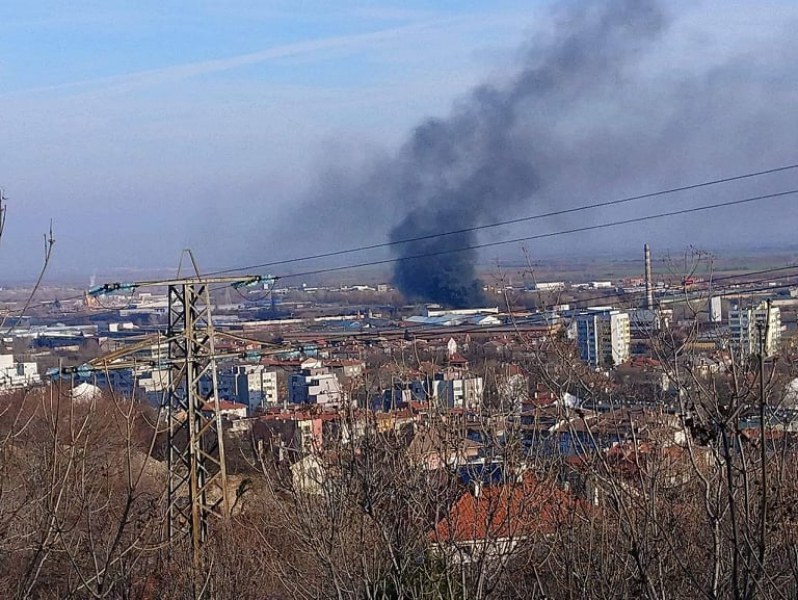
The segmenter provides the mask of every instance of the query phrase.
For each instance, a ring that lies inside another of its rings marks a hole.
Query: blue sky
[[[258,59],[257,54],[271,48],[285,48],[286,55],[307,56],[314,53],[312,42],[330,42],[331,51],[321,62],[335,62],[332,75],[315,60],[299,59],[292,64],[278,63],[270,69],[255,69],[243,76],[261,75],[280,83],[344,84],[361,83],[374,76],[374,61],[361,54],[364,46],[405,34],[413,36],[413,30],[464,26],[486,25],[479,44],[501,41],[507,30],[489,28],[506,17],[508,25],[522,3],[488,6],[484,3],[405,3],[393,8],[382,3],[336,2],[333,12],[325,2],[245,2],[179,3],[181,7],[149,2],[92,2],[62,3],[6,3],[0,10],[4,33],[0,46],[3,54],[3,90],[13,91],[62,86],[101,84],[103,78],[112,78],[188,64],[200,64],[210,72],[210,61],[221,61],[220,70],[234,69],[238,57],[253,55],[253,65],[262,65],[271,58]],[[357,60],[339,61],[337,57],[357,55]]]
[[[327,143],[359,143],[360,138],[391,143],[421,115],[446,109],[452,98],[516,52],[530,26],[528,2],[433,2],[335,2],[279,2],[226,2],[179,3],[97,2],[0,2],[0,134],[6,149],[0,156],[0,182],[10,199],[7,235],[3,252],[15,259],[0,266],[0,275],[18,276],[34,269],[41,227],[52,215],[59,238],[56,264],[68,272],[124,266],[134,254],[143,266],[168,266],[184,244],[200,243],[213,229],[206,218],[184,220],[185,208],[197,201],[210,215],[249,210],[243,189],[251,185],[269,186],[273,205],[296,199],[303,185],[303,168],[325,156]],[[216,232],[215,236],[235,235],[235,231]],[[91,242],[80,234],[92,230]]]
[[[181,248],[190,244],[208,267],[259,261],[282,252],[268,237],[287,210],[297,210],[307,195],[317,193],[320,172],[347,173],[398,146],[417,123],[429,115],[444,115],[474,85],[508,78],[527,47],[550,32],[549,3],[512,1],[381,2],[251,1],[210,2],[0,2],[0,142],[0,183],[9,198],[8,227],[0,252],[0,279],[32,276],[38,267],[42,232],[53,217],[57,239],[54,273],[77,278],[118,268],[156,268],[173,266]],[[664,63],[671,73],[720,67],[736,56],[766,57],[780,51],[773,34],[796,18],[793,3],[704,2],[701,8],[688,11],[663,51],[649,59],[655,77]],[[791,92],[792,83],[780,71],[778,81]]]

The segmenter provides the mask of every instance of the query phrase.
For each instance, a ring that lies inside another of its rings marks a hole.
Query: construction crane
[[[168,343],[167,358],[158,358],[158,367],[167,369],[168,377],[162,408],[165,412],[168,434],[167,466],[168,470],[168,537],[171,542],[183,534],[191,537],[194,565],[200,569],[203,564],[203,546],[207,538],[209,522],[213,519],[225,519],[229,514],[224,448],[219,408],[216,360],[222,356],[215,352],[214,341],[216,334],[212,321],[210,292],[212,286],[245,286],[260,282],[265,278],[258,275],[219,277],[202,277],[189,251],[194,273],[187,277],[177,277],[173,279],[105,284],[93,287],[87,294],[91,298],[119,292],[133,292],[139,288],[166,287],[168,291],[168,316],[165,334],[147,337],[142,341],[75,367],[57,369],[51,375],[80,375],[129,368],[141,363],[134,356],[137,352],[154,344]],[[212,391],[207,399],[201,392],[201,380],[211,379]],[[212,404],[213,412],[202,411],[207,402]]]

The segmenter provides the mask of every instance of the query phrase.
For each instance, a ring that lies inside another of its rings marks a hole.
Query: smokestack
[[[650,248],[648,244],[644,244],[645,277],[646,307],[649,310],[654,310],[653,290],[652,277],[651,261]]]

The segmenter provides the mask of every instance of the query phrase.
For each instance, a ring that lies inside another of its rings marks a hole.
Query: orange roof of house
[[[309,410],[303,411],[283,411],[282,409],[278,409],[274,412],[268,412],[260,416],[260,420],[266,421],[277,420],[291,421],[312,419],[314,416]]]
[[[332,367],[357,366],[365,366],[365,362],[361,360],[353,359],[335,359],[333,360],[328,360],[325,364]]]
[[[603,452],[603,458],[597,454],[587,455],[576,455],[566,459],[566,464],[578,470],[589,471],[595,468],[599,463],[610,472],[620,477],[635,480],[642,476],[648,476],[667,468],[673,468],[680,463],[689,464],[689,459],[686,448],[675,444],[663,446],[644,441],[635,443],[619,443]]]
[[[570,516],[582,505],[567,492],[551,481],[542,481],[528,474],[522,482],[495,486],[486,486],[477,496],[469,491],[460,497],[446,516],[439,522],[430,536],[431,541],[440,543],[473,541],[491,539],[503,539],[529,535],[536,532],[549,533]]]
[[[509,376],[520,375],[524,374],[523,368],[516,364],[508,363],[504,365],[506,374]]]
[[[382,421],[386,420],[408,418],[413,418],[414,416],[413,411],[409,408],[403,408],[401,409],[397,409],[389,412],[381,413],[377,413],[373,416],[379,421],[382,420]]]

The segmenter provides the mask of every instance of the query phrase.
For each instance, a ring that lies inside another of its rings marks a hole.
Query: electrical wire
[[[608,201],[503,221],[474,227],[347,249],[313,255],[208,272],[208,276],[299,262],[342,255],[401,244],[475,231],[598,208],[611,206],[696,189],[798,169],[798,163],[696,183]],[[327,268],[310,270],[305,272],[282,275],[282,278],[295,278],[324,273],[392,263],[398,261],[433,257],[441,254],[459,252],[521,242],[541,239],[640,222],[652,219],[661,218],[778,197],[796,193],[798,189],[779,193],[764,195],[731,202],[692,208],[631,219],[507,240],[503,240],[408,256]],[[30,304],[23,310],[6,311],[4,318],[20,313],[19,321],[27,310],[51,305],[54,301],[47,301],[34,304]],[[83,293],[73,296],[60,299],[61,303],[83,298]],[[95,317],[116,312],[112,309],[107,311],[97,311],[90,314]]]
[[[390,335],[402,335],[409,334],[418,339],[431,338],[453,335],[462,335],[480,333],[496,333],[496,328],[507,329],[509,325],[493,326],[440,326],[436,327],[421,323],[405,323],[392,330],[383,330],[378,333],[362,332],[343,334],[336,337],[325,337],[325,340],[333,344],[344,342],[373,342]],[[765,291],[771,291],[795,287],[798,283],[798,280],[774,286],[769,283],[763,286],[742,290],[736,287],[722,288],[717,291],[713,290],[712,296],[725,297]],[[544,313],[552,310],[558,305],[550,305],[531,315],[518,320],[516,324],[520,326],[542,324],[550,324],[550,317]],[[618,299],[627,296],[639,296],[638,301],[645,297],[643,292],[634,294],[617,294],[578,300],[577,302],[585,305],[570,308],[570,310],[586,309],[590,303],[598,299]],[[680,293],[658,298],[659,302],[682,295]],[[307,332],[308,337],[319,336],[318,332]],[[790,277],[798,278],[798,273]],[[295,344],[302,345],[298,339]]]
[[[712,295],[723,297],[762,291],[771,291],[798,286],[798,280],[773,286],[771,278],[762,278],[737,284],[729,283],[724,286],[717,286],[718,282],[734,280],[755,275],[765,275],[798,269],[798,264],[717,277],[691,285],[690,295],[711,291],[695,289],[702,285],[712,286]],[[367,332],[344,333],[338,336],[325,336],[326,340],[332,343],[358,341],[358,340],[375,341],[388,334],[399,335],[418,331],[427,332],[429,338],[442,335],[476,333],[490,333],[492,328],[478,325],[472,326],[436,327],[423,323],[403,323],[392,330],[381,330],[377,333]],[[580,298],[567,304],[578,304],[583,306],[574,306],[571,310],[583,309],[598,301],[617,300],[624,304],[638,303],[645,298],[645,291],[626,292],[616,289],[611,292]],[[546,306],[538,308],[538,312],[523,319],[523,324],[548,323],[548,316],[543,313],[557,309],[562,303],[551,303]],[[668,294],[660,294],[657,298],[658,303],[681,299],[688,301],[684,290],[676,290]],[[740,289],[740,285],[750,285],[765,284],[760,287]],[[312,337],[319,333],[310,331],[305,334]],[[798,278],[798,273],[793,273],[788,278]]]
[[[283,274],[276,279],[298,278],[307,276],[399,262],[433,257],[441,255],[499,246],[515,243],[532,241],[620,226],[644,222],[652,220],[694,213],[789,196],[798,193],[798,188],[785,191],[707,205],[682,209],[644,216],[596,224],[504,240],[475,244],[405,256],[333,267],[322,268],[296,273]]]
[[[440,237],[475,232],[482,230],[575,213],[582,211],[619,205],[641,200],[654,198],[686,191],[788,171],[798,169],[798,163],[754,172],[721,178],[622,198],[543,213],[460,229],[385,242],[332,251],[295,258],[285,259],[241,267],[229,268],[210,272],[208,275],[216,275],[252,269],[256,269],[332,257],[419,241],[423,241]]]
[[[508,329],[507,325],[488,327],[476,325],[471,326],[435,327],[420,323],[405,323],[391,330],[382,330],[378,333],[362,332],[325,336],[324,340],[333,345],[350,342],[367,344],[391,336],[412,335],[413,339],[435,338],[443,336],[460,335],[475,333],[496,333],[497,327]],[[758,280],[712,287],[712,295],[722,297],[753,293],[759,291],[771,291],[798,286],[798,280],[776,285],[766,277]],[[295,340],[290,344],[280,347],[258,340],[224,332],[217,332],[223,337],[258,343],[269,347],[245,352],[249,356],[268,356],[284,353],[304,344],[303,340]],[[762,274],[768,274],[798,268],[798,264],[725,276],[697,283],[713,285],[719,281],[727,281]],[[553,309],[557,306],[551,305],[527,317],[518,320],[513,327],[541,324],[550,324],[550,317],[544,313]],[[643,298],[646,292],[616,293],[580,299],[576,302],[587,304],[600,299]],[[657,299],[661,304],[664,300],[680,297],[684,292],[678,291],[672,294],[662,295]],[[767,283],[760,287],[740,289],[739,285],[754,286],[758,283]],[[93,367],[89,370],[107,369],[112,366],[104,362],[102,367]],[[306,332],[310,336],[319,337],[319,332]],[[121,363],[114,368],[126,368],[128,363]],[[787,277],[798,279],[798,272]],[[702,290],[691,290],[690,293],[698,293]],[[236,353],[226,358],[242,355]]]
[[[694,288],[710,284],[715,285],[720,282],[758,275],[765,275],[782,272],[793,269],[798,269],[798,265],[788,265],[784,266],[771,268],[712,278],[710,281],[700,282],[693,285],[693,291],[701,291]],[[577,302],[586,306],[593,303],[605,300],[618,299],[629,301],[635,301],[644,298],[644,292],[622,292],[616,291],[595,295],[584,298],[580,298]],[[91,317],[110,315],[116,313],[119,309],[109,309],[107,310],[97,311],[90,313]],[[225,285],[211,287],[210,292],[219,291],[228,287]],[[556,305],[553,304],[549,306],[540,310],[552,310]],[[747,282],[745,283],[764,283],[768,279],[764,279],[759,281]],[[720,286],[712,290],[714,295],[715,289],[722,290],[724,286]],[[413,328],[417,325],[406,325],[405,328]],[[419,329],[427,326],[423,324],[418,324]],[[771,289],[780,289],[778,287]],[[475,331],[479,331],[478,327]]]

